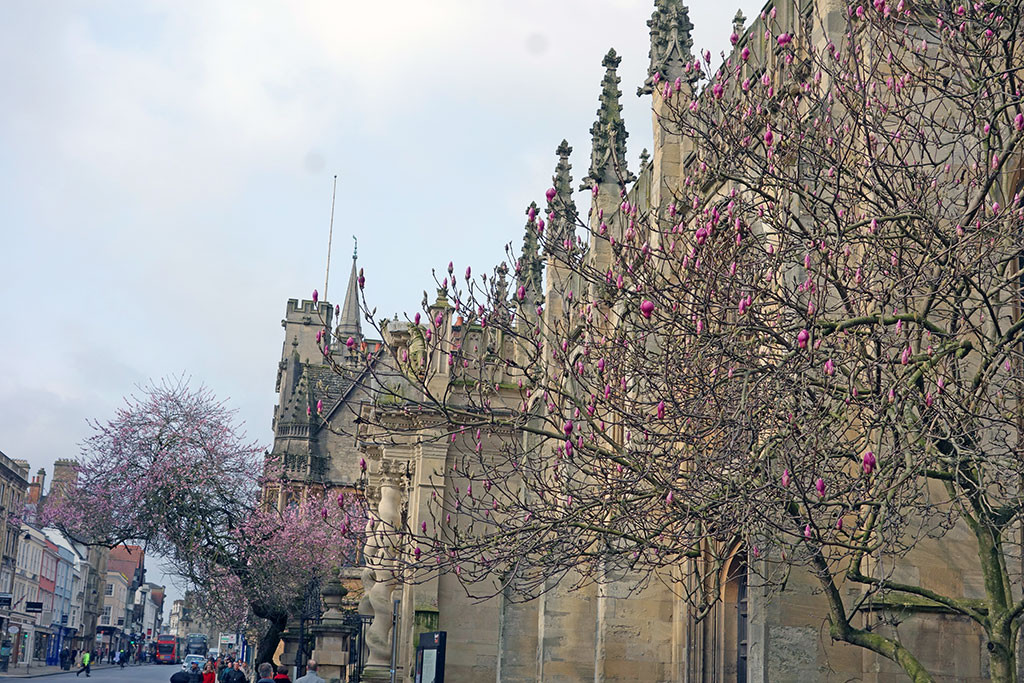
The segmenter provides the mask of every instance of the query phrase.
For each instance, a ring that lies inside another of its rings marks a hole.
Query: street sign
[[[20,630],[19,626],[16,625],[12,625],[8,627],[7,632],[12,635],[18,634]]]
[[[26,607],[25,609],[26,613],[42,613],[43,609],[43,602],[38,602],[28,601],[25,603]]]
[[[11,593],[0,593],[0,608],[12,608],[12,597],[13,597]]]

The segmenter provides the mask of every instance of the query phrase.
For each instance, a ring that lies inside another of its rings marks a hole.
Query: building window
[[[105,593],[106,596],[112,596],[113,594],[114,585],[112,583],[108,583],[106,586]]]

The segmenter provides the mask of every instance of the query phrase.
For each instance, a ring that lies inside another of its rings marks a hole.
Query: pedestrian
[[[85,652],[82,657],[82,666],[76,673],[76,677],[80,675],[84,671],[88,677],[92,676],[90,667],[91,663],[91,652]]]
[[[71,654],[69,648],[65,647],[60,651],[59,657],[59,661],[61,670],[68,670],[69,666],[69,662]]]
[[[248,683],[252,677],[252,673],[248,670],[246,661],[236,661],[236,669],[237,677],[233,683]]]
[[[274,683],[273,677],[274,675],[274,666],[270,663],[265,662],[260,664],[257,671],[259,678],[256,683]]]
[[[220,683],[248,683],[247,677],[241,667],[241,662],[235,662],[226,668],[225,672],[222,673],[223,677]]]
[[[295,683],[326,683],[325,679],[321,678],[317,673],[318,669],[318,664],[314,659],[308,660],[306,665],[307,671],[306,675],[296,679]]]
[[[193,661],[190,668],[187,672],[188,676],[189,676],[188,683],[203,683],[203,679],[202,672],[198,667],[198,662]]]
[[[207,662],[203,670],[202,677],[202,683],[216,683],[216,670],[214,661],[211,657]]]
[[[170,677],[170,683],[189,683],[190,678],[188,673],[179,669],[179,670]]]
[[[277,672],[273,679],[274,683],[291,683],[291,680],[288,674],[288,668],[282,664],[277,667]]]

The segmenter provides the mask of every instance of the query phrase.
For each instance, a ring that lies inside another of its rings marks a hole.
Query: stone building
[[[359,456],[351,435],[356,406],[367,397],[357,376],[345,370],[349,357],[378,353],[381,342],[364,338],[361,328],[357,266],[354,254],[343,305],[333,307],[328,301],[289,300],[282,324],[285,335],[275,388],[279,395],[273,418],[273,446],[270,455],[273,466],[280,469],[281,476],[264,487],[265,502],[281,508],[314,492],[357,491],[360,479]],[[340,363],[343,371],[337,373],[323,351],[323,340],[327,341],[334,361]]]
[[[29,469],[27,462],[12,460],[0,451],[0,526],[3,545],[0,549],[0,593],[13,594],[17,559],[19,555],[19,544],[21,537],[20,526],[16,521],[16,513],[23,508],[28,486],[27,480]],[[14,620],[14,603],[0,608],[0,630],[5,632]]]
[[[358,488],[360,452],[367,462],[365,495],[372,515],[359,613],[373,619],[367,638],[369,665],[362,680],[387,680],[392,648],[396,648],[399,679],[411,681],[418,634],[439,629],[448,632],[447,680],[454,683],[496,680],[505,683],[599,681],[607,682],[904,681],[904,674],[887,658],[830,639],[820,586],[807,571],[794,570],[782,590],[769,590],[748,581],[750,559],[737,547],[720,571],[716,600],[702,619],[668,586],[654,581],[637,591],[635,577],[611,577],[575,590],[554,583],[538,598],[524,603],[505,595],[481,602],[471,598],[457,577],[447,573],[424,580],[403,581],[402,558],[415,554],[386,534],[386,528],[411,529],[435,523],[431,500],[453,501],[467,481],[453,468],[461,449],[473,448],[468,439],[447,436],[429,414],[393,409],[357,370],[335,373],[323,359],[316,337],[334,329],[330,344],[375,357],[378,347],[360,334],[354,264],[343,313],[324,303],[290,301],[284,322],[286,340],[279,369],[274,452],[284,460],[286,479],[280,488],[268,489],[268,498],[282,506],[311,486]],[[593,233],[602,222],[621,225],[619,181],[627,183],[626,201],[644,211],[665,207],[693,162],[694,141],[670,127],[666,101],[659,93],[658,80],[691,89],[690,66],[695,61],[688,10],[681,0],[656,0],[650,23],[650,77],[639,89],[651,98],[655,144],[634,176],[626,165],[626,130],[621,113],[617,55],[613,49],[606,56],[584,187],[598,187],[589,214]],[[972,622],[936,605],[876,604],[864,609],[856,618],[867,627],[883,612],[898,612],[898,634],[942,680],[987,681],[986,642]],[[554,255],[561,240],[571,240],[576,207],[569,205],[549,227],[548,253],[539,253],[532,228],[528,227],[516,280],[525,315],[543,315],[553,329],[571,303],[561,297],[576,284]],[[958,526],[938,538],[925,539],[903,560],[901,569],[921,582],[967,598],[980,598],[982,578],[969,559],[976,552],[966,531]],[[769,2],[763,10],[798,39],[821,49],[847,26],[848,6],[835,0]],[[422,355],[424,334],[451,335],[465,331],[442,290],[428,310],[429,327],[395,321],[385,326],[389,344],[401,354]],[[764,20],[736,16],[733,63],[743,49],[763,50]],[[558,147],[553,181],[559,197],[572,197],[571,148],[565,140]],[[453,358],[438,353],[423,358],[443,391]],[[493,375],[494,402],[518,400],[511,376]],[[672,579],[685,586],[706,560],[698,556],[672,569]],[[593,242],[588,256],[599,270],[609,257],[601,241]],[[509,340],[486,350],[497,358],[519,352]],[[314,418],[319,401],[334,430]],[[766,54],[768,80],[781,53]],[[492,286],[506,289],[507,269]],[[380,356],[380,375],[394,359]],[[403,389],[398,382],[390,395],[400,398]],[[484,337],[470,330],[471,344]],[[484,440],[478,448],[497,448]]]
[[[403,581],[400,568],[413,549],[398,546],[386,532],[374,531],[366,548],[368,566],[363,576],[367,594],[359,610],[374,619],[368,639],[370,667],[365,680],[386,680],[392,646],[397,645],[400,680],[411,680],[417,634],[433,630],[448,631],[447,680],[463,682],[688,681],[905,681],[905,674],[887,658],[830,639],[821,587],[807,571],[794,571],[781,591],[748,582],[748,557],[738,549],[721,570],[718,600],[701,619],[668,587],[653,581],[637,592],[629,576],[571,590],[555,584],[539,598],[525,603],[497,598],[482,603],[469,598],[457,578],[446,573],[426,581]],[[663,124],[669,117],[657,83],[691,86],[689,69],[694,60],[687,7],[679,0],[656,0],[650,26],[650,77],[639,90],[651,97],[655,144],[635,177],[626,167],[626,132],[621,113],[617,53],[607,53],[584,188],[597,187],[589,216],[594,233],[600,221],[627,223],[620,213],[619,180],[627,182],[626,201],[644,211],[665,207],[693,160],[693,140]],[[452,468],[465,439],[445,439],[428,416],[384,407],[365,405],[376,417],[360,424],[362,449],[369,464],[366,493],[373,520],[385,528],[411,529],[436,522],[427,505],[434,496],[450,502],[466,482]],[[987,681],[986,639],[970,620],[935,605],[881,603],[863,609],[856,618],[866,628],[893,629],[943,681]],[[901,563],[901,570],[922,583],[964,598],[981,598],[982,575],[969,559],[976,553],[971,536],[958,526],[938,538],[925,539]],[[764,12],[804,43],[822,48],[847,27],[848,5],[832,0],[805,2],[782,0],[767,3]],[[552,327],[569,304],[560,297],[571,288],[570,276],[550,254],[538,254],[528,228],[517,282],[529,302],[540,304]],[[749,25],[737,15],[734,63],[742,49],[765,50],[759,36],[767,30],[762,18]],[[428,313],[434,335],[453,334],[461,329],[442,291]],[[421,327],[398,322],[387,326],[388,341],[402,353],[416,354]],[[570,146],[562,141],[553,180],[559,197],[571,197]],[[570,221],[559,220],[548,226],[550,245],[574,237]],[[425,359],[443,385],[450,360],[440,354]],[[686,584],[703,557],[675,568],[675,579]],[[515,392],[505,390],[506,377],[496,376],[494,401],[514,400]],[[602,272],[602,242],[593,242],[588,257]],[[897,614],[898,628],[877,619],[885,611]],[[781,53],[767,54],[768,78]],[[514,348],[495,348],[494,354],[515,353]],[[392,630],[394,609],[398,630]]]

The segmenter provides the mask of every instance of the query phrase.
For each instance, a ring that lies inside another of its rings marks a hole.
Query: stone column
[[[340,683],[346,679],[349,659],[348,640],[350,632],[344,621],[344,615],[341,610],[342,601],[348,591],[336,577],[326,584],[321,591],[321,596],[326,607],[321,623],[311,627],[311,633],[315,640],[315,647],[313,657],[318,663],[318,675],[329,683]]]

